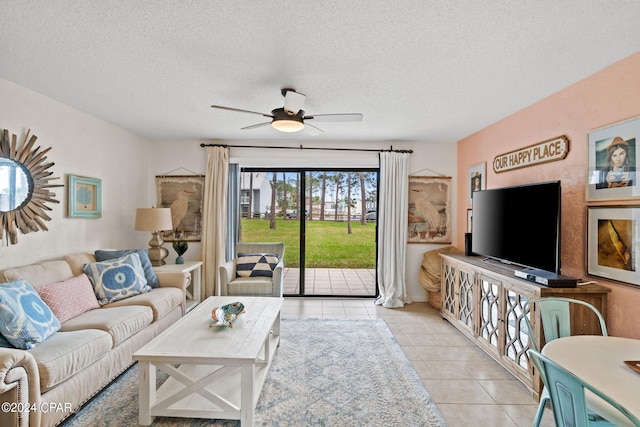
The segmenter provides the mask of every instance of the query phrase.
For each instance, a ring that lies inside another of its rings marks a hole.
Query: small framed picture
[[[640,214],[640,206],[605,206],[601,207],[587,207],[587,274],[624,282],[640,286],[640,276],[639,271],[640,267],[638,259],[640,243],[639,238]]]
[[[72,218],[100,218],[102,209],[101,198],[101,179],[69,175],[68,178],[68,216]]]
[[[486,188],[486,161],[472,166],[469,168],[468,183],[468,205],[471,206],[472,204],[472,200],[473,192],[487,189]]]
[[[640,135],[640,117],[638,117],[589,132],[588,137],[588,174],[586,195],[588,201],[601,200],[630,199],[640,196],[640,186],[637,181],[636,170],[640,161],[640,151],[637,146],[637,142]]]

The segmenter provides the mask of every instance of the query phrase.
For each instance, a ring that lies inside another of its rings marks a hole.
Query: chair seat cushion
[[[237,296],[252,296],[271,295],[273,292],[273,282],[271,278],[257,277],[243,277],[232,280],[228,285],[228,295]]]
[[[269,278],[273,277],[273,271],[278,263],[279,258],[277,254],[269,253],[239,253],[236,262],[236,278],[245,277],[262,277]]]

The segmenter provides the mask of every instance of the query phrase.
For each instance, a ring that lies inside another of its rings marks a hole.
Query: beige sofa
[[[87,311],[62,323],[60,330],[30,350],[0,347],[0,426],[36,427],[57,425],[132,364],[132,354],[182,316],[185,308],[185,290],[189,280],[188,273],[156,273],[161,285],[149,292],[134,296]],[[34,287],[61,281],[82,274],[84,263],[95,262],[93,254],[84,253],[67,256],[64,260],[47,261],[22,267],[8,269],[0,272],[0,283],[24,279]]]

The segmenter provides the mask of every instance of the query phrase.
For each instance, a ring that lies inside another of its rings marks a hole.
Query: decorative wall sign
[[[170,208],[172,212],[172,220],[174,229],[171,231],[164,231],[162,236],[163,240],[168,241],[180,240],[187,241],[201,241],[202,213],[202,206],[204,191],[204,175],[164,175],[162,176],[156,176],[156,183],[158,207],[163,208]]]
[[[96,178],[82,177],[73,175],[69,175],[68,196],[68,216],[72,218],[100,218],[102,210],[101,199],[101,180]]]
[[[22,142],[18,144],[16,135],[5,129],[0,136],[0,238],[7,238],[8,244],[17,244],[18,240],[17,235],[19,231],[24,234],[41,230],[48,231],[44,221],[52,220],[45,211],[52,211],[47,203],[60,203],[49,189],[55,187],[63,187],[48,182],[56,179],[50,169],[55,163],[47,161],[46,154],[52,147],[41,150],[40,146],[34,147],[37,137],[27,132]]]
[[[408,243],[451,243],[451,177],[430,177],[410,176],[409,180],[408,211]]]
[[[606,206],[604,207],[587,207],[587,274],[599,276],[640,286],[640,261],[639,257],[640,237],[640,206]]]
[[[640,161],[640,151],[637,145],[638,137],[640,137],[640,118],[635,118],[592,131],[588,135],[588,161],[587,200],[601,200],[628,199],[640,196],[640,189],[636,177],[636,169]]]
[[[496,156],[493,162],[493,168],[496,173],[517,169],[564,159],[567,155],[569,151],[569,142],[566,136],[561,136],[556,138],[545,141],[513,151]]]

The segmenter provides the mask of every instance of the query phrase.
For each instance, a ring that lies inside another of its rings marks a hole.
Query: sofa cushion
[[[60,322],[63,323],[72,318],[89,310],[99,308],[99,305],[92,287],[92,285],[87,275],[84,273],[78,276],[62,281],[39,286],[35,289],[43,300],[51,309]]]
[[[60,331],[75,331],[85,329],[96,329],[104,331],[110,334],[113,340],[114,347],[152,323],[153,319],[153,313],[151,307],[139,306],[124,306],[118,307],[102,308],[88,311],[65,322],[61,327]]]
[[[58,332],[41,344],[29,351],[35,358],[39,371],[41,392],[43,393],[61,383],[107,354],[112,349],[112,337],[104,331],[93,329],[64,332]]]
[[[104,308],[117,307],[122,306],[137,305],[150,307],[153,311],[153,320],[154,322],[163,317],[177,306],[181,306],[183,298],[183,294],[180,289],[168,287],[169,288],[160,288],[154,289],[150,292],[138,295],[111,303],[104,306]]]
[[[42,262],[20,267],[11,268],[3,271],[4,281],[9,282],[24,279],[34,287],[40,285],[63,280],[74,276],[68,263],[62,260]]]
[[[239,253],[236,262],[236,277],[273,277],[273,271],[277,265],[279,258],[277,254],[265,253]]]
[[[90,263],[84,266],[85,273],[89,276],[100,305],[104,305],[119,300],[150,291],[151,289],[147,284],[141,264],[139,256],[134,253],[116,259],[100,262]]]
[[[128,250],[99,250],[95,251],[95,257],[97,261],[105,261],[118,258],[133,253],[138,254],[148,284],[151,288],[155,288],[159,287],[159,282],[148,255],[148,251],[145,249],[130,249]]]
[[[51,310],[40,297],[32,286],[24,280],[0,284],[0,322],[0,332],[14,347],[22,349],[29,349],[45,340],[60,328],[60,323]]]
[[[92,253],[82,252],[65,256],[65,261],[68,263],[74,277],[84,273],[84,266],[89,263],[96,262],[95,256]]]

